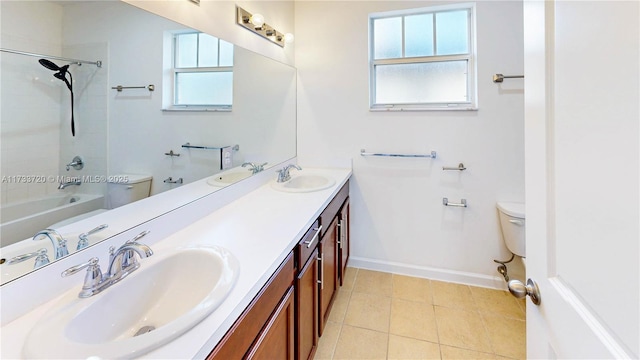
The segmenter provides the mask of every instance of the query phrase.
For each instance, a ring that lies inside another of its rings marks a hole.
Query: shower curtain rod
[[[65,61],[77,64],[90,64],[95,65],[98,67],[102,67],[102,61],[95,61],[95,62],[83,60],[73,59],[55,56],[39,54],[20,51],[9,49],[4,48],[0,48],[0,51],[5,52],[16,54],[29,56],[43,58]]]

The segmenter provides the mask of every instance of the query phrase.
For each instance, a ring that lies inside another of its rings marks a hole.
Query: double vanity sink
[[[86,358],[94,356],[101,358],[177,358],[204,358],[215,347],[298,241],[350,175],[349,169],[293,171],[288,181],[278,182],[271,177],[256,189],[165,238],[146,242],[153,249],[154,255],[140,260],[140,267],[125,278],[93,296],[78,298],[85,269],[69,278],[74,287],[2,327],[2,358]],[[153,233],[160,233],[152,226],[161,227],[163,221],[174,221],[170,212],[154,224],[148,224]],[[84,252],[68,260],[76,262],[87,261],[91,256]],[[60,273],[48,271],[47,277],[54,282],[61,281]],[[193,207],[206,206],[206,201],[216,202],[215,198],[198,200]],[[243,175],[229,175],[218,180],[230,181],[232,176],[243,176],[245,172],[237,172]],[[50,266],[35,274],[41,274],[57,267]],[[100,255],[106,259],[105,245]],[[76,265],[65,260],[65,267]],[[285,193],[303,193],[296,197]],[[124,239],[110,245],[122,245]]]

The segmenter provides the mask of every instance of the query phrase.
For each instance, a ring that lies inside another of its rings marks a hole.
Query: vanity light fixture
[[[283,34],[278,31],[264,22],[264,16],[260,14],[252,14],[240,7],[236,7],[237,11],[237,24],[261,36],[282,47],[284,47],[285,43],[289,43],[293,42],[293,35],[289,33]]]
[[[249,22],[255,26],[255,29],[261,29],[264,24],[264,16],[260,14],[254,14],[249,17]]]

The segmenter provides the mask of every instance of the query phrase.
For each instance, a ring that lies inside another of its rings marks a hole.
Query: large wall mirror
[[[188,186],[206,183],[206,191],[189,192],[157,211],[164,213],[225,187],[295,156],[296,118],[296,68],[233,45],[233,62],[223,70],[232,72],[232,105],[230,109],[193,106],[177,107],[170,103],[175,98],[173,56],[174,36],[197,31],[119,1],[1,1],[1,51],[0,55],[1,87],[1,229],[2,284],[40,267],[37,259],[46,252],[49,261],[56,261],[56,252],[46,235],[34,242],[33,237],[40,230],[52,228],[67,240],[68,252],[76,252],[78,235],[93,229],[63,230],[88,218],[99,224],[102,215],[139,198],[179,191]],[[126,230],[140,222],[126,227],[110,226],[87,236],[90,245]],[[26,254],[29,259],[19,262],[14,258]],[[211,86],[205,85],[199,92],[207,93]],[[88,61],[81,65],[65,59]],[[149,218],[161,215],[150,211]],[[71,106],[71,91],[73,95],[73,112]],[[72,117],[75,135],[71,132]]]

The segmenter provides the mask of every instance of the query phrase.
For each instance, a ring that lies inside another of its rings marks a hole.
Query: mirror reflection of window
[[[174,61],[173,72],[174,76],[173,97],[173,107],[197,110],[230,110],[232,106],[233,94],[233,44],[204,33],[179,33],[174,35],[173,48]]]

